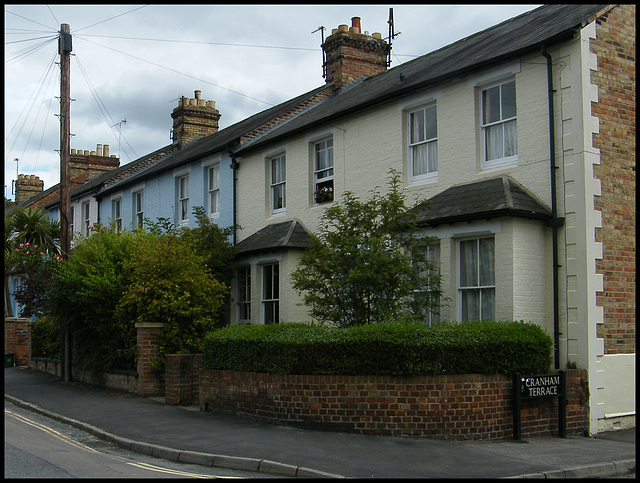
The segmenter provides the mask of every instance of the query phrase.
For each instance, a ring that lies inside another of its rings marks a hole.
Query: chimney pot
[[[96,151],[98,156],[103,156],[103,148],[101,144],[97,144],[97,147]]]
[[[348,25],[344,24],[340,25],[339,24],[338,30],[341,32],[348,32],[349,28]]]
[[[359,30],[355,33],[360,33],[361,31],[361,18],[359,17],[353,17],[352,20],[352,27],[354,27],[358,29]]]
[[[196,100],[200,100],[201,96],[201,92],[200,90],[196,90],[194,91]]]
[[[103,148],[103,156],[108,157],[109,155],[109,145],[105,144]]]

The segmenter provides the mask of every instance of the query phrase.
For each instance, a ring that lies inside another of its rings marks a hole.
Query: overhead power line
[[[178,70],[155,63],[146,59],[109,47],[103,45],[89,40],[85,38],[84,41],[116,52],[150,64],[155,66],[199,81],[241,96],[266,104],[272,107],[274,105],[268,102],[231,89],[226,88],[206,80],[197,78],[197,77],[190,75]]]
[[[244,44],[203,41],[183,40],[172,39],[156,38],[126,37],[126,36],[90,35],[82,34],[78,37],[91,37],[106,38],[128,40],[153,41],[158,42],[181,43],[195,44],[212,45],[237,47],[260,48],[272,49],[289,50],[309,51],[316,52],[321,49],[315,48],[292,47],[286,46],[272,46],[266,45]]]

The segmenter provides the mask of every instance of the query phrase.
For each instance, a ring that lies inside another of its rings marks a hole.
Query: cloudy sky
[[[170,143],[171,113],[181,96],[194,97],[194,90],[201,90],[203,99],[214,100],[221,114],[220,127],[224,128],[249,116],[322,85],[322,34],[318,27],[324,27],[325,38],[340,24],[351,24],[351,17],[361,17],[362,30],[388,37],[389,11],[392,7],[396,36],[392,43],[391,68],[537,7],[538,5],[238,5],[5,5],[5,196],[13,200],[12,183],[18,173],[39,175],[46,189],[59,182],[59,121],[60,74],[57,38],[62,23],[70,24],[73,43],[71,63],[71,149],[95,150],[97,144],[109,144],[111,154],[119,155],[122,165]]]

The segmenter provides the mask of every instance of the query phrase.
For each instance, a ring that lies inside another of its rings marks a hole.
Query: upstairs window
[[[208,168],[208,212],[209,216],[213,216],[218,215],[220,210],[219,201],[219,173],[220,175],[219,165],[216,165]]]
[[[437,176],[438,170],[437,122],[437,114],[436,105],[434,104],[423,108],[410,112],[409,117],[409,166],[412,180],[416,181]]]
[[[515,81],[510,81],[484,89],[481,94],[482,112],[483,157],[484,167],[488,168],[511,163],[517,161],[518,148],[517,141],[517,118]]]
[[[122,226],[121,203],[121,199],[120,198],[112,200],[112,218],[115,224],[117,231],[122,231]]]
[[[134,214],[135,228],[142,228],[144,219],[143,202],[143,194],[142,190],[137,192],[133,193],[133,200]]]
[[[331,138],[314,144],[314,202],[317,204],[329,202],[333,201],[334,197],[334,169],[333,146],[333,139]]]
[[[85,237],[89,235],[90,220],[90,207],[89,202],[86,202],[82,204],[82,233]]]
[[[179,222],[182,223],[188,222],[189,216],[189,175],[178,178],[178,184],[179,218]]]
[[[286,156],[283,154],[270,159],[270,186],[271,210],[272,214],[284,212],[286,207]]]

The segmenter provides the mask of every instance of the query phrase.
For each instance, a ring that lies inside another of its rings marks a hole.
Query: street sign
[[[526,375],[514,374],[512,387],[513,393],[513,415],[514,437],[517,441],[521,439],[521,401],[524,399],[537,399],[553,397],[558,397],[558,419],[559,433],[560,437],[566,437],[566,371],[559,371],[558,373],[552,374]]]

